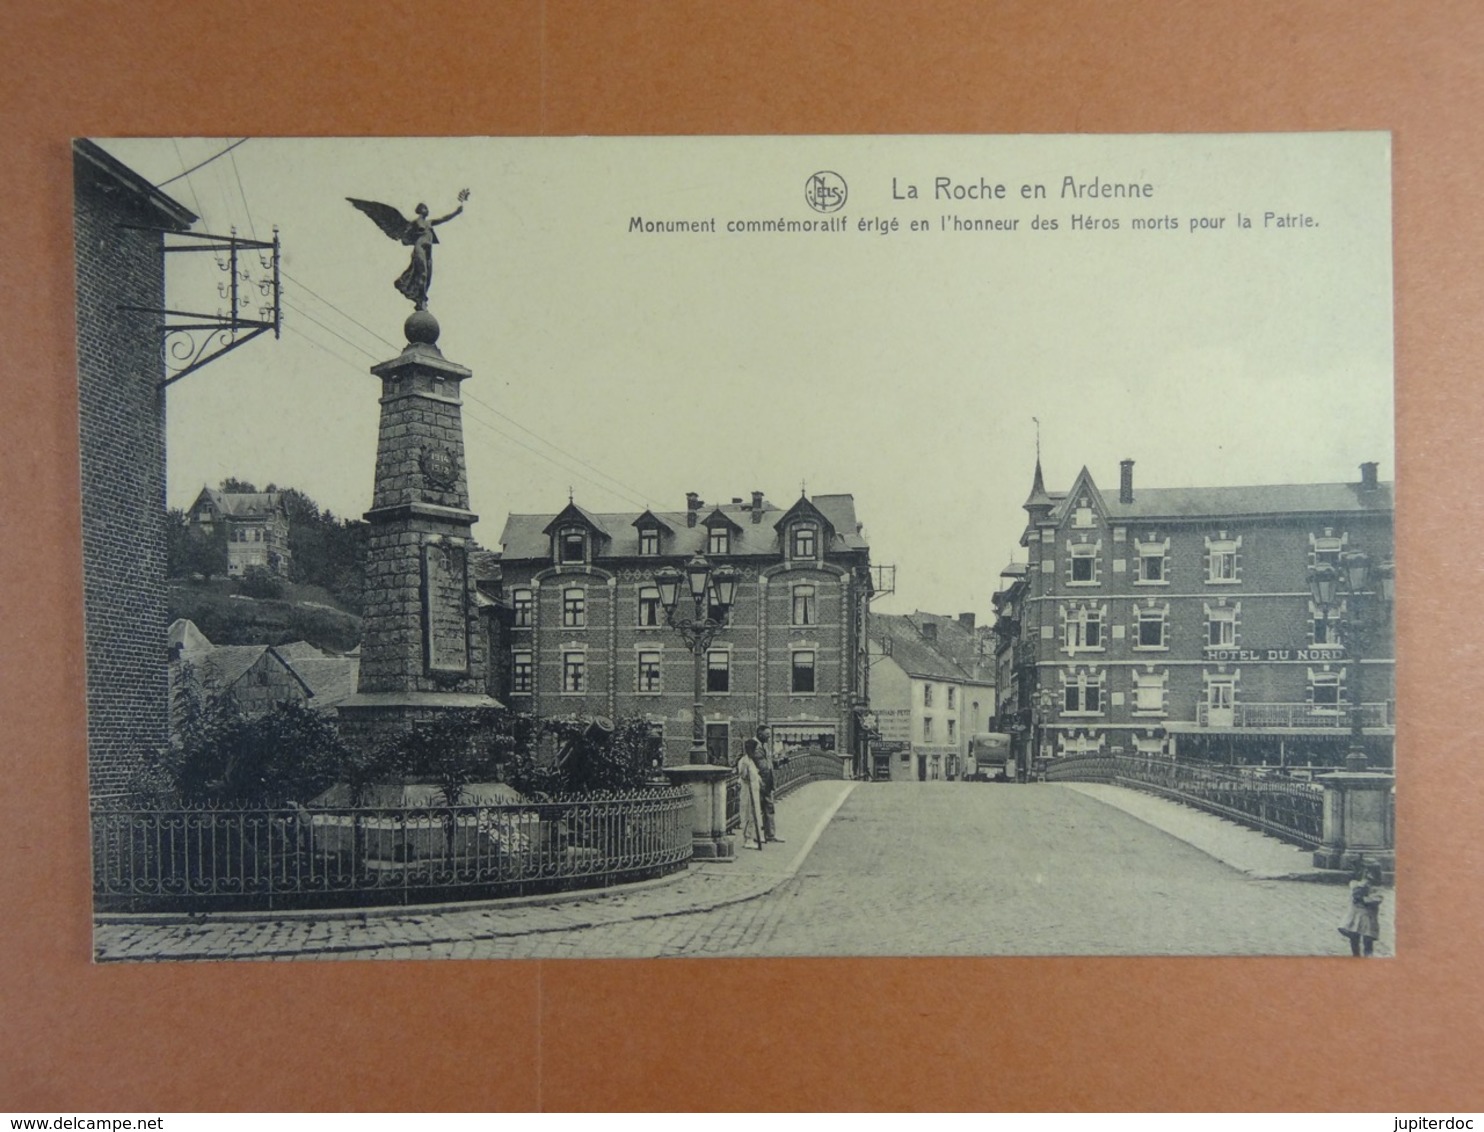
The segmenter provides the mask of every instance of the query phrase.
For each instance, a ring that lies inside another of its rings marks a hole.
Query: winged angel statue
[[[396,207],[382,203],[354,198],[345,198],[356,208],[370,217],[387,236],[412,248],[410,264],[393,284],[398,291],[413,302],[417,311],[427,310],[433,270],[432,246],[439,241],[434,229],[461,214],[470,194],[467,188],[458,193],[459,206],[453,212],[438,218],[430,218],[428,206],[424,203],[417,204],[414,219],[405,218]]]

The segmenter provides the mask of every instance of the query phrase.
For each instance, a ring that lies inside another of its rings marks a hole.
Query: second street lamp
[[[1363,662],[1370,649],[1377,620],[1384,617],[1394,592],[1394,572],[1389,562],[1374,568],[1368,555],[1358,550],[1341,555],[1339,566],[1321,564],[1308,571],[1310,595],[1327,622],[1329,611],[1343,594],[1346,600],[1336,627],[1353,671],[1348,688],[1350,719],[1350,742],[1346,757],[1346,769],[1353,772],[1365,771],[1368,763],[1364,739]],[[1372,596],[1374,609],[1362,604],[1363,595],[1369,592],[1374,581],[1377,590]]]
[[[668,625],[678,631],[693,655],[694,700],[693,707],[693,734],[689,760],[692,765],[708,763],[704,718],[703,658],[718,633],[725,628],[727,614],[734,600],[737,575],[730,567],[715,567],[699,552],[686,563],[683,572],[672,567],[661,569],[654,576]],[[681,582],[688,586],[694,609],[693,617],[680,612]]]

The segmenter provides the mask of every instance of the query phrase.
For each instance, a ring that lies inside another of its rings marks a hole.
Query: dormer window
[[[559,537],[559,562],[563,564],[582,563],[586,560],[585,548],[586,536],[581,530],[564,530]]]
[[[817,528],[812,524],[801,524],[794,527],[792,533],[792,558],[797,559],[814,559],[817,554]]]
[[[730,553],[730,530],[724,526],[713,526],[709,530],[707,553],[713,555],[726,555]]]
[[[639,530],[639,538],[638,551],[641,556],[658,556],[660,552],[660,533],[657,527],[646,527]]]

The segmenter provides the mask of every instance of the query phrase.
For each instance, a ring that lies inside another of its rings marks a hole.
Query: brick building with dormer
[[[770,726],[777,751],[806,745],[864,757],[863,715],[867,696],[867,624],[871,587],[868,546],[850,494],[815,495],[781,510],[755,491],[750,499],[709,506],[692,492],[684,512],[592,513],[572,502],[557,515],[509,515],[502,536],[501,589],[510,624],[500,635],[508,658],[503,685],[490,692],[513,709],[547,717],[590,715],[649,719],[662,746],[666,765],[685,763],[691,746],[695,688],[692,652],[667,622],[654,575],[664,567],[680,568],[697,553],[738,572],[735,597],[725,624],[702,657],[704,737],[712,762],[731,761],[760,724]]]
[[[1047,492],[1038,460],[1022,540],[1028,561],[1007,566],[995,603],[1000,692],[998,729],[1015,734],[1018,758],[1112,751],[1236,763],[1337,765],[1344,762],[1358,687],[1364,740],[1372,762],[1390,766],[1394,733],[1394,636],[1379,585],[1321,608],[1311,594],[1309,571],[1360,550],[1379,568],[1393,556],[1393,495],[1373,463],[1362,464],[1359,482],[1195,488],[1135,489],[1132,460],[1125,460],[1117,493],[1104,495],[1085,467],[1065,493]]]

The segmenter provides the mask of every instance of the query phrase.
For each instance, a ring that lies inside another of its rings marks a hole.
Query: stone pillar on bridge
[[[725,766],[691,764],[663,768],[671,785],[688,787],[693,794],[693,859],[730,860],[735,858],[734,842],[727,830],[727,781],[731,771]]]
[[[1386,773],[1359,771],[1342,771],[1320,776],[1316,779],[1324,788],[1322,844],[1313,854],[1314,866],[1322,868],[1353,870],[1362,861],[1377,863],[1388,877],[1394,874],[1395,854],[1394,776]]]

